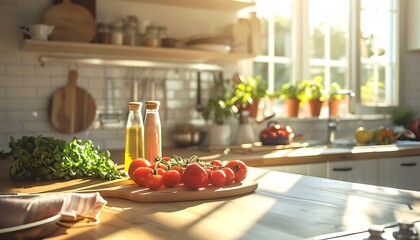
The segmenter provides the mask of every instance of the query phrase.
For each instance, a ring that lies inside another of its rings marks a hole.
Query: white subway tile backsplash
[[[35,98],[36,96],[36,89],[34,88],[17,88],[9,87],[7,91],[7,98],[11,99],[16,98],[21,98],[25,99],[30,98]]]
[[[51,83],[50,78],[46,76],[42,77],[32,76],[24,76],[23,79],[24,87],[50,87]]]
[[[19,76],[0,76],[0,87],[19,87],[17,86],[23,87],[23,77]]]
[[[0,100],[6,98],[6,88],[0,88]]]
[[[23,102],[23,109],[34,110],[39,110],[46,109],[48,105],[49,99],[45,98],[40,98],[42,99],[24,99]]]
[[[5,133],[22,133],[23,131],[23,123],[20,121],[1,121],[0,124],[0,132]]]
[[[40,76],[63,76],[63,75],[65,72],[63,67],[59,66],[37,66],[36,71],[37,75]]]
[[[6,67],[6,71],[8,75],[15,76],[34,76],[36,73],[36,66],[32,65],[7,65]]]
[[[37,132],[37,133],[41,132],[45,132],[51,130],[51,125],[48,121],[44,121],[28,122],[24,121],[26,122],[23,122],[23,131],[26,132]]]
[[[0,104],[0,109],[3,110],[19,109],[23,109],[24,103],[23,99],[1,99]]]
[[[95,67],[90,66],[86,67],[78,67],[77,70],[79,74],[79,77],[84,77],[82,78],[91,77],[104,77],[104,69],[101,67]]]
[[[12,53],[0,52],[0,63],[5,64],[21,64],[22,60],[21,55],[17,53]]]

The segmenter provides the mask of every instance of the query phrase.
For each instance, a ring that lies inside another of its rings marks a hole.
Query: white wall
[[[8,150],[9,136],[17,138],[23,135],[43,135],[69,139],[75,136],[85,139],[89,138],[102,147],[110,149],[124,149],[125,128],[112,129],[100,128],[96,129],[91,128],[84,132],[73,135],[62,134],[56,131],[48,121],[47,106],[51,94],[66,83],[68,70],[76,66],[60,64],[41,66],[38,61],[38,56],[45,53],[21,52],[22,34],[18,26],[39,22],[43,13],[49,6],[50,0],[0,0],[0,150]],[[182,38],[197,34],[217,33],[223,25],[234,21],[235,16],[229,13],[214,11],[189,9],[151,5],[119,0],[99,0],[97,4],[97,21],[110,22],[126,15],[136,15],[140,19],[146,19],[168,26],[168,34],[172,36]],[[163,104],[161,114],[167,116],[167,121],[163,123],[164,127],[164,145],[172,145],[169,135],[176,123],[191,122],[204,125],[201,115],[194,110],[196,89],[196,83],[194,73],[172,73],[167,80],[168,100],[167,104]],[[105,104],[104,96],[105,78],[113,78],[117,84],[116,89],[116,105],[126,113],[127,104],[130,99],[131,91],[131,81],[127,77],[131,70],[123,67],[103,67],[82,65],[77,67],[79,74],[78,84],[89,91],[95,99],[98,109],[103,109]],[[406,73],[405,82],[402,92],[402,103],[420,109],[420,93],[419,89],[420,73],[420,54],[406,54],[404,66],[400,69]],[[300,133],[304,133],[307,138],[326,139],[326,123],[302,121],[297,123],[289,122]],[[209,94],[209,86],[213,83],[208,76],[203,82],[204,98]],[[350,126],[351,131],[355,125],[360,125],[360,121],[355,121],[350,124],[342,124],[342,128]],[[260,125],[256,129],[256,133],[264,126]],[[162,98],[162,93],[158,91],[158,98]]]

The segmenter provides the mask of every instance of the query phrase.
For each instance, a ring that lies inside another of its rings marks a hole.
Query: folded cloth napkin
[[[98,221],[99,219],[100,210],[106,205],[107,201],[102,198],[99,193],[95,192],[96,193],[66,193],[56,194],[32,195],[0,196],[0,211],[3,217],[0,220],[0,228],[5,228],[25,224],[42,220],[60,213],[62,216],[62,220],[69,221],[74,221],[83,218],[88,217]]]

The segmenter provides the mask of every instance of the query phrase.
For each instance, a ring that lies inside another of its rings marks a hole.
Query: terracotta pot
[[[313,99],[315,100],[310,100],[308,101],[310,112],[310,116],[315,117],[319,117],[321,110],[323,102],[324,101],[322,101],[318,99]]]
[[[285,101],[286,105],[287,117],[297,117],[299,113],[299,108],[300,100],[296,99],[286,99]]]
[[[331,116],[337,116],[338,114],[339,108],[341,101],[341,99],[330,99],[331,103],[330,110]]]

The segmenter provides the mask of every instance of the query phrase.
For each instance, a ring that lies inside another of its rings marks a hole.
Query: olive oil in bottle
[[[135,159],[140,158],[144,158],[144,128],[141,113],[142,102],[129,102],[129,112],[126,127],[126,133],[125,156],[124,167],[127,172],[131,162]]]

